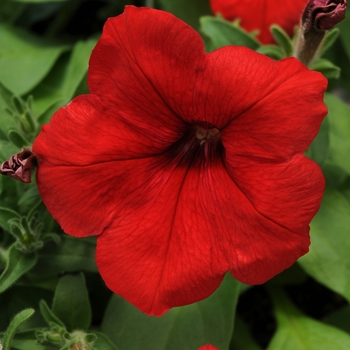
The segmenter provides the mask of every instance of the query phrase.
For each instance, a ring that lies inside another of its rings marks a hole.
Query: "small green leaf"
[[[13,210],[7,208],[1,207],[0,208],[0,227],[4,228],[6,231],[10,232],[11,229],[9,223],[8,223],[10,219],[16,218],[20,219],[21,217],[18,213]]]
[[[20,340],[14,339],[12,343],[12,345],[13,349],[20,350],[48,350],[48,347],[46,346],[39,345],[36,339],[32,340],[33,339],[25,340]]]
[[[100,350],[118,350],[118,349],[112,342],[104,333],[100,332],[94,332],[94,333],[97,337],[96,341],[94,343],[94,348]]]
[[[16,146],[21,149],[22,148],[30,145],[30,143],[29,141],[25,139],[25,137],[15,130],[10,130],[8,134],[8,139]]]
[[[213,44],[214,49],[229,45],[234,45],[245,46],[250,48],[256,50],[260,45],[259,41],[251,34],[250,34],[238,26],[238,24],[227,21],[219,17],[205,16],[200,18],[200,25],[201,23],[200,31],[210,38]]]
[[[11,350],[11,343],[14,336],[19,326],[34,314],[34,309],[25,309],[19,313],[14,317],[4,335],[2,342],[3,347],[0,349],[5,350]]]
[[[325,97],[325,102],[328,109],[328,115],[327,117],[329,125],[329,149],[325,164],[326,165],[334,165],[345,171],[346,173],[350,175],[350,163],[348,159],[350,152],[350,117],[349,119],[350,111],[350,107],[338,98],[326,92]]]
[[[13,93],[7,90],[0,82],[0,125],[1,135],[0,135],[2,140],[8,140],[7,136],[8,132],[12,129],[17,130],[19,126],[18,124],[18,120],[16,120],[11,112],[11,108]]]
[[[256,51],[272,58],[273,59],[278,60],[282,59],[286,57],[286,55],[280,47],[276,45],[262,45],[264,46],[260,46]]]
[[[28,329],[24,331],[21,330],[17,332],[15,337],[12,341],[12,348],[18,350],[48,350],[48,347],[43,346],[39,344],[35,335],[35,329]],[[49,349],[52,350],[54,349]]]
[[[327,59],[320,58],[313,62],[310,68],[313,70],[321,72],[325,77],[329,79],[333,78],[338,79],[340,76],[340,68],[335,65]]]
[[[59,60],[49,74],[45,78],[32,92],[34,97],[33,104],[33,110],[36,115],[40,117],[41,122],[47,122],[51,116],[53,112],[63,105],[67,104],[74,96],[78,87],[85,77],[87,72],[89,59],[92,50],[95,45],[97,40],[93,38],[86,41],[81,41],[76,43],[70,56],[66,55]]]
[[[32,210],[33,207],[37,204],[40,197],[39,195],[37,186],[34,184],[30,185],[29,184],[27,190],[22,194],[24,195],[19,196],[17,204],[23,209],[24,208],[28,209],[26,211],[26,212]]]
[[[341,41],[343,45],[348,57],[348,62],[350,59],[350,42],[349,38],[350,34],[350,23],[349,8],[348,6],[347,15],[343,21],[338,24],[338,26],[340,29],[340,35]]]
[[[340,31],[339,28],[334,28],[325,33],[326,34],[321,51],[321,56],[331,47],[339,36]]]
[[[34,275],[42,277],[55,276],[63,271],[68,272],[84,271],[97,272],[97,267],[95,261],[95,243],[90,239],[79,239],[66,235],[62,235],[62,244],[58,246],[53,242],[48,242],[39,253],[38,262],[34,269],[31,271]]]
[[[48,324],[49,326],[52,322],[53,323],[62,327],[64,327],[64,323],[56,316],[44,300],[41,300],[39,304],[40,311],[43,317]]]
[[[341,350],[346,350],[350,349],[350,336],[346,333],[340,330],[308,317],[300,312],[289,300],[283,292],[277,288],[272,288],[268,290],[272,298],[278,325],[277,330],[270,343],[267,350],[318,350],[322,349]]]
[[[293,48],[292,44],[291,39],[288,35],[280,26],[276,25],[272,25],[271,27],[271,31],[273,36],[276,41],[283,49],[287,57],[288,56],[292,56],[293,52]]]
[[[330,130],[329,119],[327,116],[323,121],[320,128],[319,132],[307,151],[306,155],[312,159],[316,162],[322,167],[326,160],[328,155],[330,144],[329,136]]]
[[[25,254],[17,250],[13,244],[9,250],[8,258],[7,263],[5,269],[0,276],[0,293],[1,293],[8,289],[14,283],[23,275],[29,271],[36,263],[37,259],[37,255],[35,253]]]
[[[222,350],[228,349],[232,334],[236,303],[239,293],[239,283],[228,274],[216,292],[206,299],[200,302],[186,306],[174,308],[160,317],[147,316],[123,299],[114,295],[108,305],[102,326],[102,331],[116,344],[122,349],[145,350],[163,349],[170,350],[190,350],[197,349],[202,345],[210,343]]]
[[[60,279],[56,289],[53,302],[52,311],[65,325],[69,331],[78,330],[85,330],[89,327],[91,320],[91,311],[90,304],[86,287],[84,275],[81,273],[78,275],[65,275]]]
[[[327,188],[324,195],[321,207],[319,211],[311,223],[310,228],[311,244],[309,253],[299,259],[298,261],[308,274],[330,289],[340,294],[350,301],[350,237],[349,233],[350,221],[350,204],[339,192],[333,189]]]

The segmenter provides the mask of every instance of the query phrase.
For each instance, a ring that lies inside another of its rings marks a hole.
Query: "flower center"
[[[202,125],[194,124],[193,126],[189,125],[187,129],[181,138],[171,146],[169,150],[171,155],[171,159],[177,158],[179,165],[191,164],[193,166],[213,161],[220,158],[224,153],[224,149],[222,144],[220,131],[212,125]]]
[[[197,127],[196,136],[200,141],[200,145],[201,145],[207,141],[213,139],[211,140],[219,139],[220,137],[220,131],[216,128],[209,129],[205,129],[201,127]]]

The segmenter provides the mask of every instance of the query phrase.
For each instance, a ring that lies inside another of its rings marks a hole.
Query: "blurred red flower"
[[[210,0],[212,10],[215,14],[219,13],[226,19],[232,21],[240,17],[242,27],[248,31],[259,30],[260,34],[256,37],[264,44],[268,44],[274,42],[270,29],[271,24],[276,24],[280,26],[290,35],[292,35],[294,31],[294,27],[299,24],[302,13],[308,2],[308,0],[251,0]]]
[[[201,346],[198,350],[219,350],[219,349],[210,344],[205,345]]]
[[[318,166],[302,154],[316,135],[327,110],[322,102],[327,80],[319,73],[310,71],[293,57],[278,62],[244,47],[226,47],[205,55],[202,39],[193,29],[169,13],[151,9],[128,6],[123,14],[107,21],[102,36],[91,55],[88,82],[91,94],[77,97],[71,103],[57,111],[48,125],[44,126],[32,149],[40,159],[37,178],[40,193],[48,209],[68,234],[79,237],[98,235],[96,259],[99,270],[108,287],[148,314],[160,315],[171,307],[188,304],[208,297],[220,284],[227,271],[244,283],[257,284],[264,282],[294,263],[296,259],[309,250],[309,223],[319,208],[325,180]]]

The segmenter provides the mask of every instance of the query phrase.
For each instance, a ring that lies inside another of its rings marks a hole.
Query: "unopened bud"
[[[298,59],[306,65],[309,65],[316,55],[322,44],[326,31],[333,28],[338,23],[344,19],[347,5],[347,0],[310,0],[305,9],[302,15],[299,34],[295,55]]]
[[[313,29],[323,31],[331,29],[338,23],[342,21],[345,17],[345,15],[347,4],[346,0],[310,0],[302,16],[302,29],[305,33]]]
[[[0,169],[0,174],[9,176],[18,181],[26,183],[31,183],[31,173],[33,168],[37,165],[38,161],[36,155],[28,149],[24,149],[23,151],[16,154],[12,156],[6,161],[1,164]]]

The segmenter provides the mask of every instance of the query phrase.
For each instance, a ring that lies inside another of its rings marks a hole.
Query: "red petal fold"
[[[277,62],[245,48],[228,47],[217,51],[214,55],[210,56],[212,63],[207,67],[214,67],[210,72],[211,80],[206,83],[204,78],[201,85],[202,93],[197,93],[198,98],[197,103],[198,108],[205,108],[205,115],[208,120],[227,123],[221,130],[222,140],[228,154],[243,155],[247,157],[286,160],[296,154],[305,152],[317,134],[321,123],[328,111],[323,102],[323,95],[327,85],[327,81],[320,73],[311,71],[294,58],[290,58]],[[229,61],[230,57],[239,57],[239,63],[233,64]],[[220,81],[220,85],[211,83],[216,80]],[[204,102],[206,95],[209,102]]]
[[[226,166],[231,177],[244,195],[251,203],[256,211],[273,222],[298,234],[308,236],[305,234],[309,231],[308,225],[313,217],[317,212],[319,208],[325,185],[325,181],[320,167],[314,162],[299,153],[288,162],[280,163],[269,163],[256,161],[237,156],[232,158],[226,162]]]
[[[179,128],[170,127],[163,124],[158,128],[153,124],[152,116],[145,116],[144,120],[130,120],[123,110],[115,110],[108,101],[102,102],[96,95],[83,95],[74,99],[71,103],[57,111],[48,125],[44,125],[42,131],[36,139],[32,149],[41,160],[41,167],[56,165],[71,165],[80,166],[102,163],[125,159],[145,157],[163,152],[168,147],[178,140],[185,123],[178,122]]]
[[[105,25],[102,36],[91,54],[88,81],[90,92],[98,95],[104,101],[114,102],[115,108],[122,109],[133,120],[144,120],[145,115],[152,115],[152,120],[156,119],[167,126],[177,124],[179,119],[192,101],[192,91],[197,75],[201,74],[205,62],[204,47],[201,37],[190,27],[169,13],[151,9],[126,6],[124,14],[108,20]]]
[[[262,283],[291,265],[299,257],[307,252],[309,244],[308,224],[318,208],[324,183],[322,175],[315,164],[301,156],[281,167],[269,166],[269,174],[273,185],[259,185],[261,166],[252,167],[250,172],[258,172],[250,184],[255,188],[249,192],[249,181],[236,183],[232,179],[244,177],[244,171],[229,175],[220,159],[210,165],[203,164],[201,168],[166,166],[166,159],[153,166],[158,178],[145,180],[138,193],[145,203],[135,208],[129,205],[120,208],[113,224],[98,238],[97,261],[101,274],[109,288],[124,297],[146,313],[160,315],[172,306],[184,305],[207,297],[215,290],[228,270],[237,278],[246,283]],[[140,171],[140,175],[134,174],[129,176],[142,178],[146,171]],[[276,200],[276,207],[270,204]]]
[[[278,138],[278,147],[272,147],[269,154],[294,154],[298,152],[304,152],[318,132],[320,124],[328,110],[323,103],[323,95],[327,85],[327,81],[320,73],[311,71],[293,57],[280,61],[275,61],[248,48],[228,46],[207,55],[205,70],[198,78],[193,91],[193,102],[182,116],[188,123],[197,120],[205,121],[224,131],[223,135],[230,135],[235,148],[235,152],[241,152],[240,142],[244,143],[243,153],[246,145],[257,139],[258,142],[275,142]],[[273,135],[272,141],[268,140]],[[285,140],[287,144],[281,144]]]

